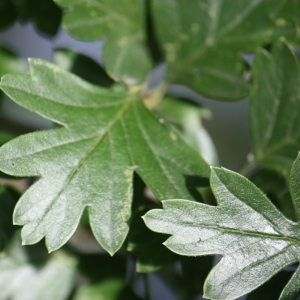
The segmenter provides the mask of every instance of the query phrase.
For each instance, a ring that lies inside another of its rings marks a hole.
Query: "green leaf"
[[[279,28],[276,24],[275,15],[285,1],[261,0],[250,1],[246,0],[236,1],[205,0],[201,1],[169,0],[164,1],[154,0],[152,5],[155,28],[168,65],[167,76],[170,82],[184,84],[207,96],[218,99],[234,100],[246,97],[250,91],[250,86],[245,77],[248,68],[242,57],[242,53],[253,51],[259,46],[270,42],[276,36],[294,34],[295,28]]]
[[[110,300],[142,300],[143,298],[138,297],[130,288],[125,282],[124,279],[114,278],[113,279],[109,279],[103,282],[95,284],[87,284],[81,287],[74,297],[74,300],[97,300],[101,299]]]
[[[298,261],[300,248],[300,225],[284,217],[258,188],[247,179],[236,173],[225,169],[213,168],[211,174],[211,186],[218,203],[216,207],[184,200],[171,200],[163,201],[164,210],[153,210],[147,213],[144,217],[146,224],[151,230],[173,235],[164,243],[169,249],[179,254],[192,256],[221,254],[223,258],[210,273],[206,280],[204,288],[205,297],[215,299],[234,299],[251,291],[261,285],[286,266]]]
[[[22,72],[24,69],[24,65],[21,58],[5,47],[1,46],[0,47],[0,77],[7,73],[12,72]]]
[[[60,300],[65,300],[70,293],[74,282],[76,270],[75,271],[76,260],[63,252],[57,252],[48,259],[40,259],[43,255],[41,248],[33,247],[22,247],[18,236],[15,236],[5,253],[5,256],[0,259],[0,299],[23,300],[33,300],[40,299],[51,300],[55,299]]]
[[[297,0],[285,0],[285,4],[282,8],[279,13],[279,17],[281,17],[288,21],[292,21],[296,28],[296,34],[289,39],[290,42],[295,43],[298,47],[300,44],[300,2]]]
[[[0,144],[1,146],[7,142],[13,139],[15,136],[6,132],[2,131],[0,131]]]
[[[63,23],[67,31],[76,38],[87,40],[95,40],[104,39],[103,60],[107,71],[114,79],[122,81],[128,85],[137,85],[143,81],[150,68],[150,59],[144,44],[145,40],[145,5],[144,1],[128,0],[94,0],[90,1],[84,0],[56,0],[57,3],[68,10],[67,14],[65,15]]]
[[[22,72],[24,69],[24,65],[22,59],[10,50],[5,47],[1,45],[0,46],[0,77],[7,73],[12,72]],[[0,92],[0,99],[1,99],[3,95],[1,91]],[[0,5],[0,13],[1,11],[1,3]],[[1,20],[1,15],[0,18]],[[1,23],[0,26],[1,28]]]
[[[285,216],[294,221],[296,220],[295,215],[295,211],[293,206],[292,199],[290,192],[289,192],[286,180],[283,176],[274,171],[267,169],[260,169],[249,177],[249,178],[256,186],[262,190],[273,203]]]
[[[216,149],[214,144],[211,138],[201,123],[202,119],[204,119],[204,116],[211,113],[199,105],[185,99],[180,99],[172,98],[168,96],[163,98],[159,105],[155,108],[159,115],[173,126],[182,136],[185,141],[196,149],[207,162],[211,165],[218,165],[218,158]]]
[[[250,101],[250,121],[255,160],[268,168],[275,170],[287,177],[290,169],[299,149],[300,137],[300,81],[299,64],[291,49],[284,43],[276,43],[273,47],[272,54],[262,50],[258,53],[254,61],[253,70],[255,82],[255,89]]]
[[[300,268],[298,267],[294,274],[288,283],[283,290],[280,296],[279,300],[289,300],[298,299],[300,295],[300,290],[299,286],[300,278]]]
[[[53,59],[54,63],[75,74],[79,76],[83,79],[91,83],[105,87],[110,87],[114,82],[106,73],[103,69],[98,63],[87,56],[78,53],[72,50],[64,49],[56,49],[54,53]]]
[[[41,178],[23,195],[14,212],[14,224],[25,225],[22,231],[22,239],[25,244],[34,244],[45,236],[48,250],[52,251],[62,246],[73,234],[80,220],[83,210],[87,208],[93,233],[98,241],[111,255],[120,248],[128,231],[128,222],[131,212],[132,190],[132,177],[134,170],[159,199],[178,197],[192,199],[196,187],[207,183],[209,168],[206,162],[167,125],[160,122],[142,103],[138,95],[131,95],[94,86],[52,64],[38,60],[30,60],[31,75],[8,75],[3,77],[0,87],[18,104],[63,126],[57,129],[32,133],[17,138],[0,149],[0,168],[3,172],[17,176],[40,176]]]
[[[285,270],[281,271],[261,286],[246,296],[247,300],[255,300],[259,299],[270,300],[279,299],[281,293],[284,288],[287,284],[291,277],[293,273],[292,271],[288,270]],[[297,300],[296,296],[291,298],[286,298],[290,300]]]

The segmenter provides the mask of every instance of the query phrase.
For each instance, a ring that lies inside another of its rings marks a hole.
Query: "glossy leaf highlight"
[[[146,224],[151,230],[172,235],[165,243],[169,249],[182,255],[194,256],[205,255],[223,255],[222,259],[213,269],[207,277],[204,288],[205,297],[213,299],[234,299],[251,291],[262,284],[283,268],[299,260],[300,240],[300,225],[284,217],[258,188],[247,179],[236,173],[225,169],[213,168],[211,175],[211,186],[218,203],[216,207],[184,200],[171,200],[163,201],[164,210],[153,210],[147,213],[144,217]]]
[[[90,84],[54,65],[37,59],[30,61],[31,75],[8,75],[3,77],[0,85],[3,91],[17,103],[63,126],[47,131],[41,131],[21,136],[0,148],[0,168],[3,172],[16,176],[40,176],[39,180],[25,192],[16,207],[14,214],[14,224],[25,225],[22,231],[23,244],[34,244],[46,236],[46,243],[49,251],[56,250],[64,244],[75,231],[84,209],[88,211],[91,227],[97,240],[111,255],[120,248],[128,232],[128,222],[131,212],[132,190],[132,174],[136,171],[159,199],[178,197],[192,199],[197,186],[207,184],[209,169],[207,163],[166,124],[161,123],[142,103],[139,96],[105,89]]]

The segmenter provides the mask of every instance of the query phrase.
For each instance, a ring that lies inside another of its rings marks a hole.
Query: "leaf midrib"
[[[243,14],[243,18],[237,18],[239,22],[235,22],[235,27],[229,26],[231,27],[227,26],[220,32],[215,36],[213,40],[210,40],[208,44],[207,42],[207,38],[204,44],[200,47],[196,47],[194,51],[185,59],[183,60],[181,64],[179,64],[173,68],[172,69],[175,74],[183,72],[187,69],[190,69],[193,64],[194,66],[196,61],[201,59],[202,56],[218,45],[218,41],[222,39],[223,36],[236,28],[244,19],[244,18],[252,12],[252,10],[248,9],[250,10],[245,9],[245,13]],[[255,8],[256,5],[260,5],[261,4],[261,0],[257,1],[259,2],[252,2],[251,7],[251,8]],[[225,42],[222,40],[221,44]],[[233,21],[229,24],[233,23],[234,19]]]
[[[105,132],[96,139],[95,143],[90,148],[77,165],[73,167],[73,169],[65,180],[65,183],[59,192],[51,202],[47,209],[45,209],[45,213],[39,221],[37,225],[38,226],[44,219],[51,210],[53,205],[54,205],[59,198],[60,196],[65,190],[68,186],[72,179],[75,175],[80,169],[80,168],[88,158],[91,153],[95,150],[98,145],[112,129],[115,124],[121,119],[126,110],[128,110],[131,104],[135,99],[133,98],[130,102],[126,103],[117,115],[115,119],[110,123]]]
[[[177,226],[179,225],[185,228],[188,227],[198,228],[200,230],[199,228],[204,227],[202,228],[218,231],[222,230],[225,233],[235,235],[239,235],[252,237],[256,237],[264,239],[268,238],[271,239],[288,241],[289,242],[300,246],[300,237],[298,238],[294,236],[289,236],[281,234],[283,233],[277,234],[267,233],[254,231],[250,230],[241,230],[241,229],[222,226],[203,223],[193,223],[181,222],[181,221],[177,219],[172,222],[168,221],[168,223],[171,223]],[[170,235],[170,232],[165,233]],[[177,233],[171,233],[173,235]]]
[[[159,155],[157,155],[153,147],[150,139],[147,133],[144,128],[140,119],[137,110],[136,112],[136,107],[134,107],[134,111],[136,118],[137,124],[139,129],[142,134],[142,136],[152,153],[154,158],[155,158],[159,165],[163,173],[167,179],[172,185],[177,192],[178,192],[178,196],[181,195],[181,191],[180,190],[174,182],[172,178],[168,173],[164,166],[164,165],[159,157]]]
[[[128,18],[126,18],[122,15],[118,13],[116,13],[116,10],[110,8],[102,3],[94,1],[80,1],[83,3],[85,2],[86,4],[90,3],[95,7],[105,12],[109,16],[114,16],[110,18],[120,21],[120,23],[122,23],[129,26],[127,27],[129,28],[134,28],[136,27],[131,25],[135,23]],[[73,7],[75,7],[74,5]],[[79,8],[80,10],[80,7]]]
[[[4,91],[5,87],[7,88],[17,90],[26,94],[34,96],[38,98],[41,98],[52,103],[55,103],[63,106],[75,108],[81,109],[79,108],[93,109],[100,108],[98,109],[116,106],[128,101],[130,101],[127,96],[127,95],[123,94],[123,95],[113,95],[116,97],[111,99],[113,103],[107,103],[95,106],[78,106],[73,104],[63,103],[51,98],[40,95],[17,87],[3,84],[3,80],[6,78],[4,76],[1,83],[0,84],[0,88],[1,86]],[[102,97],[106,97],[109,95],[98,95],[94,94],[97,96]],[[121,96],[119,97],[124,99],[117,101],[115,100],[120,98],[117,96]],[[60,88],[61,92],[65,94],[65,92]],[[68,98],[70,98],[69,94],[68,96],[67,94]],[[16,101],[15,99],[16,103],[20,103]],[[56,87],[59,88],[59,86]]]

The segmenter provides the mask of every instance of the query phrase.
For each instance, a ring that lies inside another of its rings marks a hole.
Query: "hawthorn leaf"
[[[144,217],[147,226],[154,231],[172,235],[164,244],[171,250],[178,254],[191,256],[212,255],[223,255],[222,259],[212,270],[205,281],[204,290],[205,297],[212,299],[234,299],[253,290],[268,280],[286,266],[299,261],[300,239],[300,226],[286,218],[253,183],[241,175],[222,168],[212,168],[211,175],[211,187],[219,206],[210,206],[205,204],[184,200],[169,200],[163,201],[163,210],[153,210],[147,213]]]
[[[279,300],[288,300],[299,299],[300,293],[299,280],[300,282],[300,268],[298,267],[292,277],[283,290],[280,296]]]
[[[144,299],[135,294],[129,286],[125,283],[124,279],[118,278],[111,278],[99,283],[86,284],[81,287],[75,295],[74,300],[97,300],[101,299],[110,300],[140,300]]]
[[[0,77],[7,73],[12,72],[22,72],[24,68],[23,60],[10,50],[0,44]],[[0,99],[2,98],[3,94],[0,90]],[[0,5],[0,12],[1,10],[1,3]],[[0,22],[0,28],[1,26],[1,20]]]
[[[300,220],[300,186],[299,182],[300,174],[300,155],[298,152],[298,155],[294,163],[293,164],[290,175],[290,182],[289,180],[290,188],[290,192],[292,196],[292,199],[295,212],[298,223]]]
[[[218,157],[216,149],[214,144],[210,136],[206,130],[202,125],[202,119],[204,119],[205,115],[210,115],[210,112],[206,109],[192,102],[185,99],[178,99],[167,96],[169,97],[164,97],[162,101],[157,105],[155,109],[161,117],[171,124],[178,132],[182,134],[183,139],[197,150],[206,161],[211,165],[218,165]]]
[[[293,205],[292,199],[287,183],[286,178],[277,172],[267,169],[261,169],[250,175],[249,179],[260,189],[264,192],[267,196],[284,215],[291,220],[296,221],[295,212]]]
[[[0,150],[0,170],[13,176],[37,176],[41,178],[23,194],[14,211],[14,224],[25,225],[22,230],[22,239],[24,244],[34,244],[46,236],[46,244],[50,252],[59,248],[69,239],[76,229],[85,208],[88,212],[91,227],[95,237],[102,247],[112,254],[120,248],[128,232],[128,222],[131,213],[132,191],[132,176],[135,171],[159,199],[178,197],[192,199],[197,186],[207,184],[210,170],[207,164],[195,150],[183,141],[179,135],[169,126],[163,123],[144,106],[138,95],[124,93],[95,86],[52,64],[38,59],[29,60],[30,74],[16,74],[4,76],[0,85],[1,89],[18,104],[62,126],[52,130],[36,132],[21,136],[6,144]]]
[[[129,85],[137,85],[143,81],[151,66],[149,55],[146,49],[145,42],[145,1],[125,0],[55,0],[60,6],[68,9],[63,20],[63,24],[67,31],[75,38],[86,40],[97,40],[102,39],[105,41],[103,51],[103,59],[107,72],[116,80],[120,80]]]
[[[295,35],[290,38],[289,39],[290,42],[296,44],[294,45],[299,46],[300,40],[300,2],[297,0],[285,0],[285,4],[282,8],[279,13],[279,17],[282,17],[284,20],[292,22],[295,25],[296,29]]]
[[[254,93],[250,98],[250,125],[253,143],[254,158],[259,163],[282,174],[287,178],[295,157],[299,149],[300,137],[300,80],[299,63],[292,51],[286,43],[278,42],[273,46],[271,54],[264,50],[260,50],[256,56],[253,66],[253,71],[255,83]]]
[[[76,271],[76,260],[62,251],[52,254],[49,259],[47,252],[41,253],[42,248],[37,245],[33,247],[22,247],[19,239],[19,235],[15,235],[6,249],[5,254],[0,260],[0,299],[23,300],[21,299],[32,300],[41,299],[50,300],[54,299],[61,300],[67,299],[72,290],[75,279]]]
[[[7,73],[10,72],[22,72],[24,69],[24,65],[21,58],[17,56],[17,55],[10,50],[5,47],[1,46],[0,47],[0,76],[2,76]]]
[[[255,300],[259,299],[270,300],[279,299],[282,292],[284,288],[292,277],[293,273],[290,269],[293,267],[291,266],[288,268],[284,269],[274,276],[272,278],[256,289],[248,294],[247,293],[246,299],[249,300]],[[295,300],[298,298],[294,297],[296,298],[289,298],[289,300]]]
[[[167,70],[167,76],[170,82],[184,84],[189,86],[202,94],[216,99],[235,100],[248,96],[251,88],[246,76],[248,67],[242,57],[242,53],[253,51],[259,46],[269,43],[275,37],[281,35],[288,36],[295,33],[295,27],[280,23],[276,22],[276,14],[286,0],[275,1],[271,0],[237,1],[204,0],[200,1],[170,0],[163,1],[159,0],[153,0],[152,5],[154,24],[160,45],[168,65]]]

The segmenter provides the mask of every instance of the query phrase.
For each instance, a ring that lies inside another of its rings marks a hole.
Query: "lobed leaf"
[[[24,299],[33,300],[40,299],[51,300],[53,299],[62,300],[66,299],[71,292],[74,282],[76,271],[76,260],[72,257],[63,252],[58,252],[50,257],[45,258],[45,253],[40,252],[41,249],[36,246],[30,248],[21,246],[18,236],[15,235],[5,252],[5,256],[0,259],[0,299],[20,300]]]
[[[105,42],[103,52],[103,60],[107,71],[114,79],[122,81],[129,85],[135,85],[141,83],[144,79],[150,68],[150,59],[144,44],[145,38],[145,1],[127,0],[55,0],[59,5],[69,10],[64,17],[63,23],[67,31],[76,38],[87,40],[94,40],[103,39]]]
[[[96,238],[103,248],[112,254],[120,248],[128,232],[128,223],[131,212],[132,190],[132,177],[135,170],[159,199],[177,197],[192,199],[195,194],[195,187],[207,183],[209,168],[206,162],[166,124],[160,122],[142,103],[138,95],[132,95],[94,86],[52,64],[36,59],[29,62],[31,74],[11,75],[4,76],[0,85],[1,89],[18,104],[63,126],[47,131],[41,131],[21,136],[3,146],[0,150],[0,168],[3,172],[16,176],[40,176],[39,180],[25,192],[15,208],[14,223],[18,225],[25,225],[22,231],[23,244],[33,244],[45,237],[49,252],[55,250],[62,246],[73,234],[84,210],[88,211],[91,227]]]
[[[294,274],[288,283],[283,290],[280,296],[279,300],[286,300],[295,299],[299,298],[300,294],[299,284],[300,276],[300,268],[298,267]]]
[[[279,13],[279,17],[282,17],[284,21],[285,20],[289,22],[291,22],[295,25],[296,29],[295,35],[290,38],[289,37],[289,41],[297,46],[299,46],[300,38],[300,17],[299,19],[300,13],[300,4],[298,0],[286,0],[284,5],[280,11]]]
[[[206,0],[202,1],[168,0],[164,1],[154,0],[152,6],[155,27],[168,67],[167,74],[169,81],[187,85],[199,92],[213,98],[231,100],[240,99],[248,96],[251,88],[246,76],[247,66],[242,57],[242,53],[253,51],[259,46],[267,44],[277,36],[294,34],[295,28],[282,23],[283,29],[276,24],[276,14],[285,1],[261,0],[249,1],[245,0],[239,1]]]
[[[300,106],[300,79],[299,64],[294,54],[287,44],[278,42],[273,47],[271,54],[262,49],[256,56],[253,66],[253,70],[255,82],[254,93],[250,99],[250,123],[253,142],[254,154],[255,160],[263,165],[280,173],[287,177],[295,156],[296,156],[299,149],[300,137],[300,120],[299,116]]]
[[[184,200],[171,200],[163,201],[164,210],[153,210],[147,213],[144,217],[146,224],[151,230],[173,235],[164,243],[169,249],[179,254],[192,256],[207,255],[223,255],[222,259],[214,268],[207,277],[204,288],[205,297],[213,299],[234,299],[249,292],[262,284],[283,268],[299,260],[300,240],[300,229],[299,224],[295,223],[284,217],[257,187],[244,177],[226,169],[213,168],[211,174],[211,186],[218,203],[216,207]],[[291,177],[298,176],[296,174],[292,173]]]

